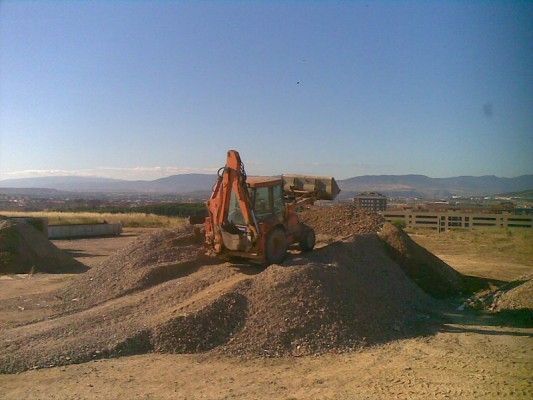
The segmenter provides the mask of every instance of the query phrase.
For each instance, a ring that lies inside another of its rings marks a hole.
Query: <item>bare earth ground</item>
[[[54,240],[53,243],[58,247],[64,250],[81,262],[90,267],[91,267],[109,255],[116,250],[124,247],[141,234],[154,230],[150,228],[124,228],[123,233],[117,237],[92,238],[68,240]]]
[[[533,329],[496,325],[494,318],[457,312],[447,316],[450,323],[444,324],[436,335],[402,340],[347,354],[312,357],[265,359],[258,358],[242,359],[212,354],[176,355],[151,354],[95,361],[83,364],[30,371],[13,375],[0,375],[0,398],[11,399],[35,398],[40,399],[113,399],[134,398],[155,399],[186,398],[191,399],[252,398],[311,399],[380,399],[393,398],[408,399],[533,398]],[[487,238],[477,237],[475,246],[468,246],[466,237],[438,236],[433,233],[417,232],[413,238],[463,273],[500,280],[511,280],[533,270],[532,261],[520,238],[496,240],[507,247],[499,248]],[[54,241],[57,246],[66,250],[89,266],[125,245],[140,232],[129,229],[124,237],[112,238]],[[63,285],[73,275],[55,275],[37,274],[30,277],[26,275],[0,279],[0,301],[20,296],[22,290],[27,294],[51,291]],[[27,310],[20,310],[20,321],[28,320]]]

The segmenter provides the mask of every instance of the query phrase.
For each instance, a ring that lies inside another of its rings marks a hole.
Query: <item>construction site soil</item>
[[[45,272],[48,273],[66,273],[81,272],[87,270],[85,266],[60,250],[49,241],[46,236],[31,225],[21,221],[15,221],[7,219],[0,219],[0,274],[13,273]]]
[[[385,224],[379,234],[380,238],[384,241],[391,257],[397,261],[407,275],[417,283],[420,287],[433,296],[439,298],[449,297],[457,294],[463,291],[463,276],[443,261],[415,242],[402,230],[391,224]]]
[[[518,281],[514,287],[502,293],[502,294],[498,299],[495,305],[495,309],[498,311],[507,310],[517,310],[526,309],[533,310],[533,276],[529,275]]]
[[[65,287],[43,298],[34,297],[31,301],[45,304],[54,311],[44,319],[18,326],[0,328],[0,372],[11,373],[31,369],[88,361],[93,359],[152,352],[189,353],[212,351],[241,356],[296,356],[329,352],[340,352],[401,338],[429,333],[435,323],[430,316],[440,307],[434,296],[443,294],[433,282],[446,282],[448,295],[459,293],[458,274],[445,264],[420,248],[398,229],[383,223],[380,217],[343,206],[304,211],[304,220],[320,233],[339,239],[308,253],[293,252],[283,264],[262,268],[242,262],[225,262],[205,256],[200,239],[193,229],[163,230],[140,237],[85,273],[77,276]]]
[[[313,227],[317,233],[335,238],[349,237],[357,234],[374,233],[378,231],[384,223],[384,219],[381,215],[373,213],[368,213],[361,209],[351,204],[341,204],[328,207],[311,206],[300,213],[300,217],[301,221]]]
[[[480,309],[495,312],[521,312],[523,317],[527,318],[527,326],[533,326],[533,274],[527,274],[513,281],[504,284],[499,287],[478,292],[473,296],[465,301],[464,306],[473,309]]]

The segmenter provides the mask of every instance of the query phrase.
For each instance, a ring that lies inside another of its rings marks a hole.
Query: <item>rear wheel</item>
[[[310,227],[306,225],[303,225],[300,239],[299,244],[301,251],[305,252],[310,251],[314,248],[316,240],[315,234],[314,230]]]
[[[268,235],[266,239],[265,248],[265,258],[268,265],[281,263],[285,258],[287,254],[288,245],[286,236],[284,230],[280,228],[274,228]]]

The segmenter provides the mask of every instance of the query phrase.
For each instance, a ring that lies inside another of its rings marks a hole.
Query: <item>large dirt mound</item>
[[[336,238],[344,238],[355,235],[367,233],[375,233],[380,229],[384,221],[381,215],[373,213],[369,213],[357,207],[353,204],[338,204],[333,206],[325,207],[313,206],[300,212],[299,214],[301,221],[314,228],[315,233],[330,236]]]
[[[202,238],[190,226],[179,229],[171,230],[163,230],[142,236],[95,266],[85,274],[74,279],[64,290],[60,291],[57,295],[66,301],[64,306],[70,309],[77,309],[95,305],[114,298],[155,285],[173,278],[189,273],[200,265],[209,263],[208,258],[203,256],[204,250],[201,245]]]
[[[434,301],[419,288],[388,255],[382,242],[376,234],[360,235],[348,241],[334,243],[310,253],[292,256],[284,265],[273,265],[263,270],[250,266],[225,263],[208,265],[202,262],[180,273],[182,265],[201,251],[188,232],[162,231],[154,235],[142,238],[123,251],[117,253],[93,271],[84,274],[86,287],[80,277],[66,292],[82,297],[76,290],[83,291],[88,298],[92,289],[94,297],[77,310],[72,309],[52,319],[4,330],[0,338],[0,372],[14,372],[32,368],[86,361],[91,359],[152,351],[171,352],[193,352],[213,350],[231,354],[269,356],[314,354],[330,351],[340,351],[423,333],[422,322],[435,306]],[[171,266],[167,281],[144,285],[148,273],[162,266]],[[64,298],[65,304],[80,303],[81,299]],[[166,253],[171,246],[175,252],[172,257]],[[117,271],[105,271],[106,266]]]
[[[439,298],[452,296],[460,294],[463,290],[463,283],[461,274],[448,265],[443,261],[415,242],[402,230],[387,222],[383,227],[379,234],[382,240],[387,244],[389,251],[392,256],[404,270],[407,275],[417,283],[420,287],[433,296]]]
[[[360,237],[353,241],[333,244],[301,258],[286,266],[274,265],[248,281],[241,283],[237,289],[248,301],[248,313],[242,328],[228,342],[225,348],[229,352],[243,354],[250,353],[272,356],[314,354],[326,351],[343,351],[352,348],[381,342],[413,333],[414,323],[433,306],[432,300],[407,278],[394,262],[384,254],[383,247],[374,233]]]
[[[3,218],[0,222],[0,274],[11,273],[45,272],[50,273],[67,273],[80,272],[86,270],[85,266],[57,248],[43,233],[39,231],[29,224],[21,221],[14,221]]]

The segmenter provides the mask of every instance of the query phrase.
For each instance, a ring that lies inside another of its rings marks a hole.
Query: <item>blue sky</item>
[[[52,2],[3,1],[0,5],[0,178],[48,175],[88,175],[148,179],[182,172],[211,172],[224,163],[225,149],[238,148],[250,174],[313,173],[344,178],[357,175],[418,173],[436,177],[492,174],[509,177],[533,172],[533,3],[529,2],[243,2]]]

